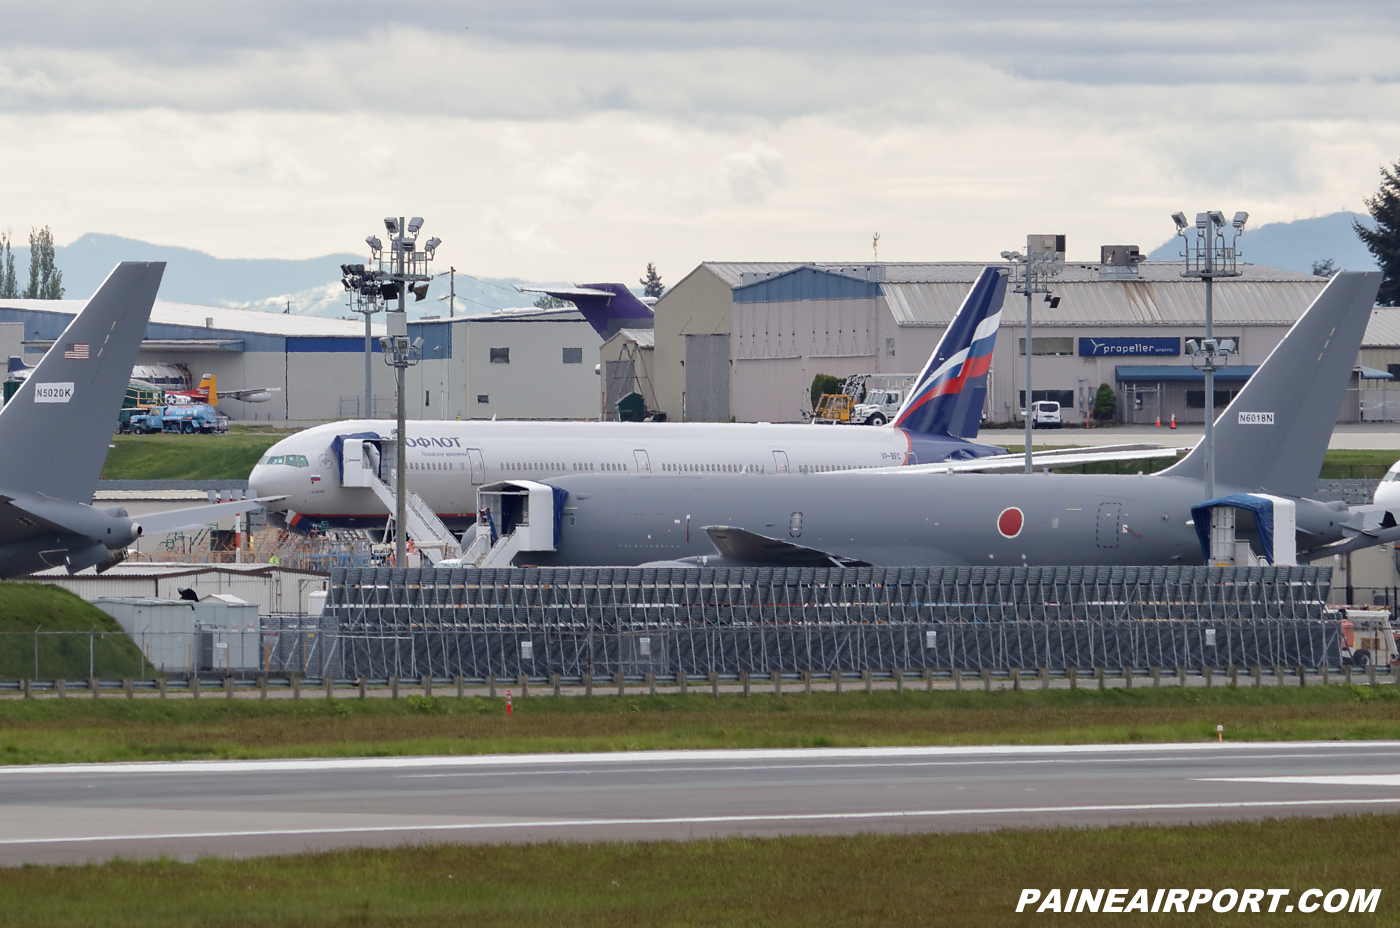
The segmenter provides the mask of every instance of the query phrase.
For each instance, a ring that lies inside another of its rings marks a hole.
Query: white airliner
[[[1375,490],[1372,503],[1377,506],[1392,507],[1400,507],[1400,461],[1396,461],[1388,470]]]
[[[1005,449],[972,441],[980,425],[988,371],[1007,282],[999,268],[987,268],[975,283],[890,427],[837,427],[796,424],[467,421],[415,420],[406,426],[407,485],[451,528],[460,529],[475,522],[477,486],[505,479],[542,479],[569,474],[603,472],[662,474],[721,473],[772,474],[831,471],[969,460],[1006,454]],[[291,528],[304,530],[321,523],[342,527],[383,527],[387,515],[382,484],[393,485],[393,464],[386,459],[395,423],[381,419],[329,423],[300,432],[272,446],[248,478],[260,496],[272,492],[287,498],[274,505]]]

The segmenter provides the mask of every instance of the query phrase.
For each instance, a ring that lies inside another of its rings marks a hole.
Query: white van
[[[1043,401],[1032,402],[1032,419],[1031,424],[1032,428],[1041,428],[1058,429],[1062,427],[1061,407],[1057,401]],[[1022,410],[1023,418],[1026,412]]]

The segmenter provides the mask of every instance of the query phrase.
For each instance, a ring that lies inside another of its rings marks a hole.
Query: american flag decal
[[[89,343],[67,343],[63,357],[68,360],[86,360],[90,358]]]

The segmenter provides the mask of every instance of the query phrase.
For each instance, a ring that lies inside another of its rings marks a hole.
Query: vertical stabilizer
[[[0,488],[86,503],[92,499],[163,273],[165,262],[126,262],[118,265],[45,355],[0,414]]]
[[[1217,486],[1303,497],[1312,495],[1361,345],[1381,280],[1380,272],[1358,273],[1337,273],[1219,417],[1215,426],[1215,474]],[[1165,471],[1163,475],[1204,479],[1204,446],[1200,444],[1180,462]]]
[[[1004,269],[988,267],[979,276],[905,400],[893,424],[910,432],[951,435],[962,438],[975,438],[980,427],[988,373],[1006,289]]]

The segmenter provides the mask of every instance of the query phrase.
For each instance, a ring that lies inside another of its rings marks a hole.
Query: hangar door
[[[731,416],[730,393],[730,335],[685,335],[685,420],[690,421],[728,421]]]

